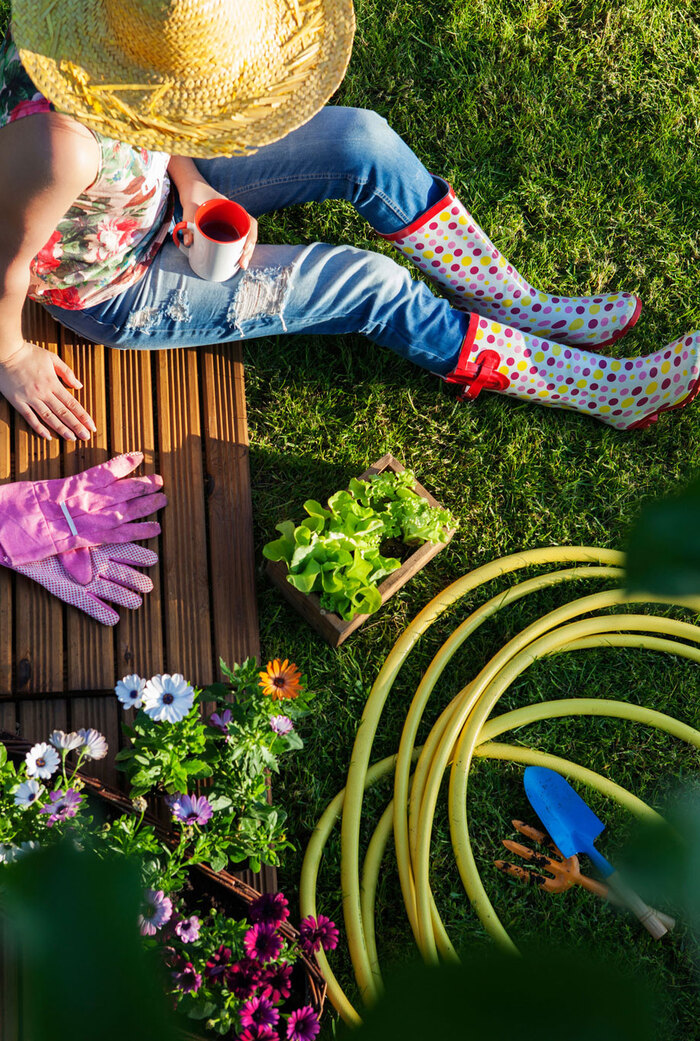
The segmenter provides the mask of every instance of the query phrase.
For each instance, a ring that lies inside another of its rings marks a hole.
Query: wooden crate
[[[321,607],[320,598],[316,593],[303,593],[293,587],[287,580],[288,569],[286,563],[267,561],[266,572],[269,578],[286,599],[331,646],[338,647],[371,616],[366,614],[358,615],[349,621],[343,620],[337,613],[326,611]],[[378,587],[383,604],[446,546],[454,534],[454,530],[449,530],[445,535],[445,543],[425,543],[417,549],[406,559],[401,567],[389,575]],[[405,468],[392,454],[386,454],[367,469],[358,479],[367,480],[387,470],[397,473],[405,472]],[[427,500],[432,506],[442,508],[436,499],[417,481],[412,489]]]

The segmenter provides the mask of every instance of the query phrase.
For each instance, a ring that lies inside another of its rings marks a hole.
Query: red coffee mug
[[[251,225],[250,217],[241,206],[231,200],[213,199],[201,205],[196,211],[194,222],[179,221],[173,230],[173,242],[187,255],[192,270],[202,278],[213,281],[222,282],[233,276],[238,269],[240,259]],[[178,234],[188,228],[193,233],[193,244],[189,247],[184,247]]]

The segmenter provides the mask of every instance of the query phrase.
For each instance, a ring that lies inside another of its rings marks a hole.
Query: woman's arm
[[[64,384],[76,388],[81,386],[71,369],[54,354],[23,340],[21,328],[21,313],[29,284],[31,261],[48,240],[62,217],[76,199],[95,179],[99,166],[99,148],[92,134],[71,118],[53,112],[32,115],[5,126],[0,133],[0,392],[20,413],[37,433],[49,440],[53,431],[70,440],[87,439],[96,428],[92,420]]]
[[[198,207],[212,198],[226,198],[211,186],[201,174],[191,158],[180,156],[172,156],[169,163],[168,172],[177,189],[183,209],[183,219],[189,222],[194,222],[194,216]],[[248,266],[257,241],[258,223],[250,214],[251,227],[240,260],[240,267],[245,270]],[[192,245],[192,233],[186,230],[183,235],[183,241],[186,246]]]

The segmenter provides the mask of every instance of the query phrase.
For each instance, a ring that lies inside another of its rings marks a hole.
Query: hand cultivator
[[[317,825],[306,852],[301,879],[301,909],[304,916],[316,914],[315,890],[323,849],[336,823],[341,820],[341,874],[346,932],[356,979],[366,1006],[381,994],[382,984],[374,934],[374,900],[383,855],[392,831],[406,912],[419,950],[426,961],[457,960],[457,955],[440,915],[430,888],[431,838],[437,800],[446,770],[450,767],[449,818],[455,858],[467,896],[489,935],[504,949],[516,953],[517,948],[500,921],[481,880],[472,851],[467,815],[470,769],[475,756],[546,767],[610,797],[642,821],[659,820],[659,815],[631,792],[579,764],[520,745],[504,744],[497,740],[502,734],[541,720],[579,716],[600,716],[629,720],[653,727],[700,749],[700,732],[676,719],[643,706],[599,698],[570,698],[534,704],[498,715],[491,715],[503,695],[536,660],[551,655],[604,647],[644,648],[700,662],[700,626],[664,616],[642,613],[599,613],[634,603],[674,605],[699,612],[698,598],[671,599],[629,596],[619,584],[624,580],[623,555],[610,550],[585,547],[535,549],[499,559],[459,579],[437,596],[416,617],[391,650],[373,686],[359,726],[344,790],[330,803]],[[576,580],[607,579],[607,590],[572,601],[541,617],[511,639],[458,694],[439,717],[422,747],[416,747],[417,733],[433,689],[457,651],[485,620],[529,594]],[[383,709],[401,667],[423,634],[448,608],[486,583],[534,565],[568,565],[512,585],[472,612],[445,641],[424,673],[408,711],[397,754],[370,765],[371,749]],[[382,816],[370,841],[360,875],[360,828],[365,788],[394,773],[394,797]],[[318,957],[332,1003],[348,1023],[359,1023],[361,1018],[340,987],[325,957]]]
[[[516,841],[506,839],[502,840],[503,846],[510,852],[528,861],[532,868],[528,868],[501,860],[494,861],[494,865],[503,872],[528,884],[535,885],[550,893],[562,894],[576,885],[615,905],[623,907],[623,901],[609,886],[585,875],[581,871],[578,855],[565,857],[547,834],[516,819],[511,822],[516,831],[540,845],[545,845],[549,852],[545,854]],[[676,920],[662,912],[654,910],[654,914],[662,923],[666,931],[673,930]]]

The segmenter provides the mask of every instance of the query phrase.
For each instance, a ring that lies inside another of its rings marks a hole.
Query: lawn
[[[520,549],[576,543],[622,549],[641,504],[676,491],[699,471],[700,404],[663,419],[656,429],[623,434],[583,417],[484,394],[472,405],[460,402],[435,378],[358,337],[298,336],[250,341],[245,352],[263,654],[295,659],[318,696],[303,730],[307,749],[286,766],[275,792],[290,812],[290,833],[297,845],[280,875],[286,892],[295,893],[305,844],[326,803],[343,787],[356,727],[369,690],[390,648],[418,610],[450,582],[477,566]],[[634,331],[609,353],[643,355],[700,326],[697,280],[700,220],[700,172],[694,150],[700,116],[700,18],[691,0],[636,0],[612,5],[601,0],[356,0],[358,31],[349,71],[334,103],[377,109],[434,171],[446,177],[499,247],[536,286],[570,295],[625,289],[640,294],[645,308]],[[283,603],[264,575],[260,551],[279,521],[299,516],[305,498],[322,499],[387,451],[397,455],[462,523],[450,546],[338,651],[329,648]],[[659,1041],[693,1037],[700,1015],[691,945],[681,927],[669,942],[656,945],[636,926],[579,891],[556,897],[514,884],[491,868],[512,817],[528,817],[520,767],[482,762],[474,768],[470,808],[477,858],[493,902],[516,940],[595,948],[645,975],[660,1001]],[[648,704],[698,726],[698,671],[690,663],[639,651],[607,650],[571,655],[538,664],[508,693],[507,708],[556,696],[601,695]],[[696,757],[672,740],[620,721],[590,720],[533,726],[522,739],[604,773],[656,805],[696,766]],[[344,241],[394,255],[345,203],[303,206],[260,220],[261,241]],[[572,592],[542,594],[484,629],[470,655],[459,655],[429,709],[430,721],[506,639],[565,598]],[[467,948],[484,943],[483,932],[461,891],[442,811],[432,857],[436,898],[454,941]],[[377,758],[395,752],[409,698],[434,651],[474,604],[466,603],[441,618],[400,677],[383,718],[375,750]],[[378,895],[380,961],[386,969],[411,955],[411,943],[391,856],[387,858]],[[318,910],[342,921],[337,840],[331,841],[320,878]],[[600,848],[612,852],[624,839],[628,818],[601,800],[592,801],[609,826]],[[339,950],[331,959],[341,982],[355,1000],[348,958]],[[384,787],[366,801],[368,823],[390,796]],[[321,1038],[333,1033],[330,1014]]]

